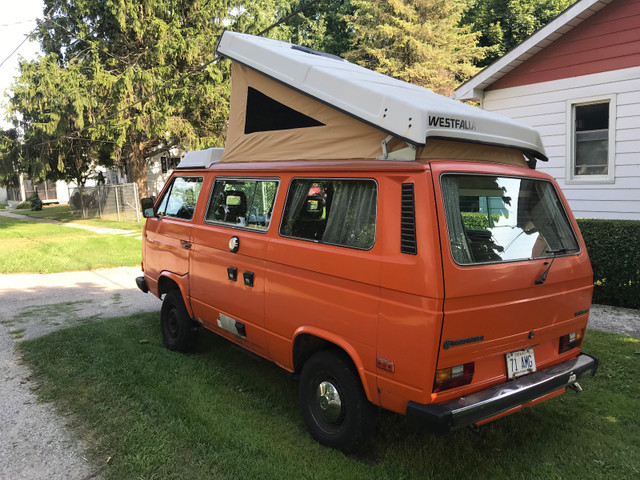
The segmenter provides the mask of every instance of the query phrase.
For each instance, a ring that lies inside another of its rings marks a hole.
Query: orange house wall
[[[515,69],[494,83],[486,90],[494,90],[603,72],[608,71],[640,66],[640,0],[616,0],[602,9]]]

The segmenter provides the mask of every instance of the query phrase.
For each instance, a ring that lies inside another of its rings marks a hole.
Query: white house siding
[[[159,194],[170,175],[173,170],[174,169],[168,168],[166,172],[162,172],[162,168],[161,159],[163,156],[168,158],[182,158],[186,152],[180,149],[173,149],[168,152],[156,155],[149,160],[146,165],[147,181],[150,196],[156,196]]]
[[[538,169],[551,175],[557,179],[576,217],[581,218],[626,219],[640,220],[640,66],[627,69],[503,89],[486,91],[482,104],[483,109],[503,114],[535,128],[540,131],[550,162],[538,162]],[[614,183],[586,184],[565,184],[567,145],[567,119],[572,113],[566,109],[568,100],[598,97],[614,94],[617,107],[614,177]]]

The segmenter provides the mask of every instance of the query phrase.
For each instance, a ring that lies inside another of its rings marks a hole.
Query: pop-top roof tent
[[[207,149],[187,152],[180,162],[177,168],[181,169],[196,168],[201,167],[208,168],[212,165],[220,161],[224,152],[223,148],[212,147]]]
[[[521,165],[527,165],[523,153],[529,158],[547,160],[539,134],[534,130],[505,117],[469,106],[434,93],[429,90],[363,68],[338,57],[276,40],[227,31],[219,39],[217,53],[232,60],[232,79],[230,117],[225,148],[220,162],[241,162],[373,158],[399,160],[428,159],[432,158],[473,159]]]

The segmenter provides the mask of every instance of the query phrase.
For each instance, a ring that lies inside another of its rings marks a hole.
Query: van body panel
[[[266,350],[266,340],[264,332],[265,253],[266,249],[265,239],[254,237],[260,233],[238,231],[206,225],[195,225],[194,230],[191,269],[191,301],[196,319],[217,331],[222,330],[217,323],[221,313],[245,324],[246,340],[255,348]],[[230,253],[228,244],[231,237],[238,237],[241,246],[237,253]],[[253,281],[252,287],[244,284],[244,273],[252,273]],[[236,268],[236,281],[229,280],[228,268]]]
[[[157,262],[150,262],[146,267],[147,273],[152,277],[157,278],[161,270],[169,271],[178,275],[185,275],[189,273],[189,250],[183,247],[183,243],[189,243],[191,240],[191,222],[185,220],[166,217],[160,218],[152,218],[148,219],[145,231],[147,256],[154,258],[162,258],[162,268],[156,268]]]
[[[292,346],[301,335],[308,335],[325,340],[335,345],[346,352],[353,362],[356,369],[362,381],[363,387],[369,401],[373,402],[377,402],[376,374],[375,369],[372,365],[371,358],[376,354],[372,347],[354,342],[350,342],[342,336],[328,330],[311,326],[303,325],[294,332],[292,340],[288,344],[288,351],[292,351]],[[290,369],[285,366],[282,367],[293,372],[293,367]]]
[[[408,397],[424,403],[429,400],[436,366],[436,357],[432,352],[437,351],[442,327],[442,300],[407,294],[396,290],[382,289],[381,293],[377,351],[377,357],[394,363],[394,372],[378,368],[378,384],[381,406],[400,413],[404,413]],[[397,401],[401,397],[405,402]]]
[[[286,162],[255,164],[221,164],[176,174],[205,177],[193,221],[163,217],[148,219],[145,229],[144,264],[146,282],[153,294],[158,294],[158,282],[164,275],[179,285],[190,314],[205,327],[292,372],[300,372],[293,354],[297,339],[305,335],[320,339],[312,348],[334,344],[352,359],[369,401],[399,414],[424,410],[424,405],[449,405],[466,396],[483,393],[507,382],[506,353],[533,348],[538,372],[566,364],[580,354],[580,346],[559,354],[559,337],[586,329],[592,289],[592,273],[584,243],[561,193],[550,177],[524,168],[483,162],[434,160],[406,163],[351,160],[343,162]],[[555,186],[579,245],[578,251],[539,258],[465,265],[457,263],[452,254],[440,179],[442,174],[493,175],[543,180]],[[285,235],[282,226],[289,188],[294,180],[374,180],[377,186],[375,240],[369,249],[341,246]],[[204,220],[216,179],[275,179],[279,182],[268,229],[262,231]],[[400,218],[403,188],[411,183],[414,194],[416,253],[403,253]],[[470,363],[475,367],[470,384],[434,393],[435,370]],[[565,389],[561,387],[478,421],[485,422],[552,397]],[[240,248],[232,253],[229,242],[235,236]],[[243,273],[252,273],[252,283],[244,283]],[[545,282],[535,283],[550,266]],[[231,280],[229,268],[235,268],[237,279]],[[228,326],[240,325],[238,332]]]
[[[375,356],[380,288],[375,284],[379,276],[379,263],[376,257],[369,252],[354,250],[347,253],[344,248],[332,246],[322,246],[309,242],[278,238],[268,244],[268,290],[266,298],[266,327],[273,336],[293,340],[296,332],[302,325],[306,328],[316,328],[342,337],[346,343],[370,347],[371,353],[368,357],[362,356],[363,368],[369,371],[375,371]],[[277,363],[292,367],[291,350],[273,357]],[[361,268],[355,268],[353,255],[360,259]],[[305,257],[308,261],[307,268],[303,267]],[[363,271],[369,275],[369,279],[363,275]],[[346,273],[339,277],[341,271]]]
[[[506,353],[533,347],[537,369],[558,364],[569,356],[579,355],[579,348],[562,355],[558,353],[559,336],[586,329],[587,316],[579,313],[589,310],[592,291],[592,271],[583,241],[573,218],[568,216],[579,246],[577,252],[539,258],[481,264],[459,265],[452,256],[444,213],[443,197],[438,178],[447,172],[464,173],[469,169],[447,162],[433,162],[437,206],[441,223],[440,233],[443,250],[442,260],[445,283],[444,319],[438,361],[438,368],[460,365],[473,361],[475,365],[473,381],[469,386],[457,389],[455,395],[468,394],[507,380]],[[565,210],[569,210],[554,181],[545,175],[513,167],[478,165],[471,173],[478,174],[536,178],[553,183]],[[454,396],[452,391],[433,396],[433,401],[443,401]],[[548,275],[543,284],[535,283],[548,268]]]
[[[267,341],[264,326],[265,264],[268,239],[265,232],[252,231],[203,220],[214,180],[213,172],[209,172],[209,190],[203,194],[202,209],[193,225],[190,267],[191,283],[191,301],[195,318],[209,328],[231,340],[241,344],[250,350],[263,356],[267,355]],[[243,324],[246,335],[239,335],[224,329],[220,325],[221,314]],[[235,237],[239,242],[239,249],[234,253],[230,251],[230,240]],[[235,281],[230,279],[229,269],[235,269],[236,275]],[[250,285],[245,282],[245,275],[250,275],[251,281]]]

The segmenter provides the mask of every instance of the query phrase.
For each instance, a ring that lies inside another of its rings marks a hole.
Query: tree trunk
[[[132,152],[129,161],[129,179],[137,184],[139,198],[149,197],[149,191],[147,182],[146,165],[146,159],[143,153],[143,144],[140,142],[134,142],[132,145]]]
[[[82,218],[84,219],[88,218],[86,205],[85,204],[85,188],[84,183],[78,183],[79,190],[80,194],[80,202],[82,213]]]

